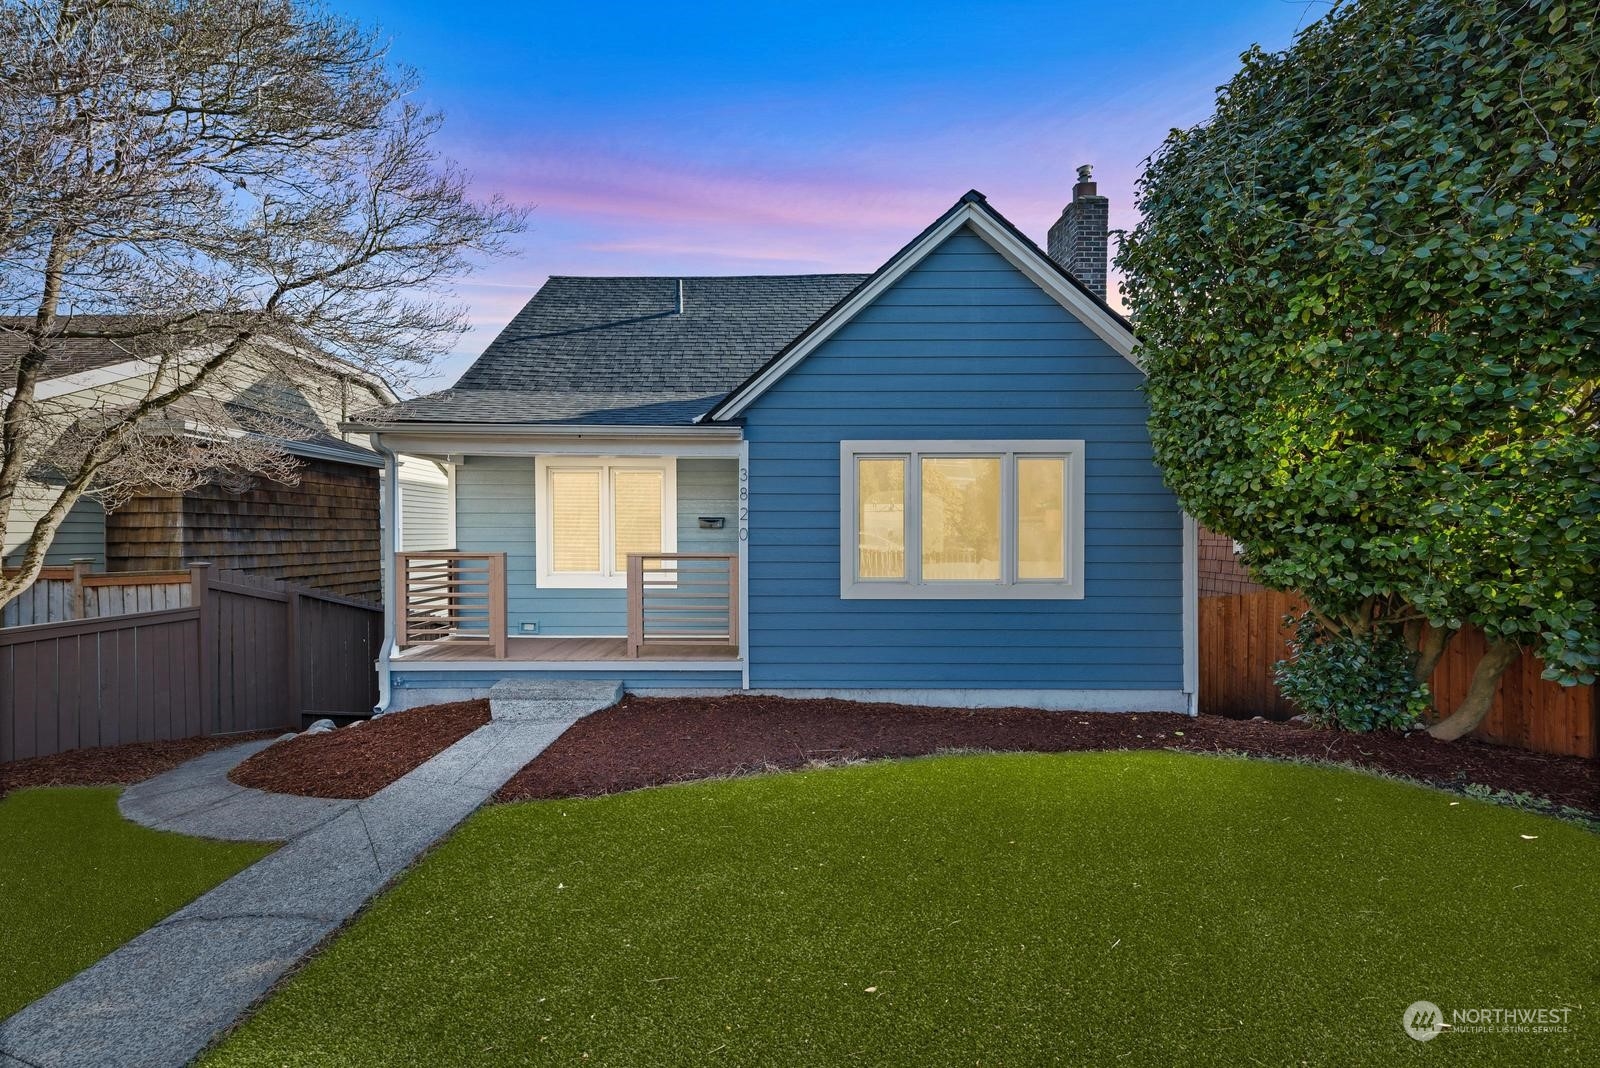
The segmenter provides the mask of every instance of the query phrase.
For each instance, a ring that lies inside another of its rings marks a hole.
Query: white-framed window
[[[998,441],[841,441],[841,597],[854,599],[953,598],[1077,599],[1083,597],[1083,440],[1006,440]]]
[[[536,585],[541,588],[625,588],[629,553],[676,552],[676,461],[672,458],[591,457],[554,455],[535,459]]]

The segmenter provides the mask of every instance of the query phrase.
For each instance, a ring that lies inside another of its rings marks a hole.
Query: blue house
[[[355,421],[392,465],[403,455],[449,465],[454,496],[454,548],[435,552],[396,552],[395,501],[387,501],[390,638],[380,666],[390,709],[482,694],[502,679],[616,679],[636,693],[751,691],[969,706],[1194,711],[1197,690],[1195,532],[1154,465],[1130,324],[1105,304],[1107,204],[1084,172],[1044,251],[971,191],[871,275],[551,278],[452,389],[364,414]]]

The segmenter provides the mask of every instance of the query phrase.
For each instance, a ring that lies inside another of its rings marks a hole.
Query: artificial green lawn
[[[146,829],[121,819],[117,810],[118,788],[47,788],[23,790],[0,798],[0,1019],[13,1013],[210,888],[272,851],[267,845],[214,842]]]
[[[208,1057],[208,1066],[585,1064],[589,1065],[1380,1064],[1428,1059],[1456,1064],[1600,1064],[1600,838],[1569,824],[1356,773],[1230,758],[1117,752],[936,758],[659,788],[598,799],[503,805],[479,813]],[[1445,1007],[1573,1007],[1570,1034],[1446,1034],[1420,1045],[1401,1031],[1404,1007],[1424,997]]]

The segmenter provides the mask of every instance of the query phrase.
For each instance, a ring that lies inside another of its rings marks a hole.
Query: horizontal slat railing
[[[466,553],[450,550],[396,553],[396,610],[398,614],[397,633],[401,649],[437,641],[480,642],[488,646],[495,659],[505,658],[507,635],[505,553]]]
[[[737,645],[739,632],[738,559],[734,554],[685,553],[630,554],[628,556],[628,656],[637,658],[645,645]]]

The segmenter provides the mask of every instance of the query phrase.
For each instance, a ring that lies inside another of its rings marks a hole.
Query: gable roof
[[[289,453],[365,466],[382,466],[376,452],[334,435],[294,382],[264,373],[217,404],[182,399],[151,421],[181,432],[257,435]],[[152,319],[129,315],[99,314],[61,317],[74,331],[98,336],[55,338],[49,341],[49,357],[41,370],[37,397],[43,400],[106,386],[155,372],[163,351],[177,342],[196,347],[204,345],[212,334],[203,328],[181,327],[165,334],[151,332]],[[32,325],[32,318],[0,316],[0,393],[8,393],[16,387],[18,363],[27,352],[30,341],[21,328]],[[344,372],[307,359],[300,350],[264,337],[260,343],[283,346],[289,356],[325,375],[362,383],[375,393],[394,397],[392,389],[379,378],[350,365]],[[336,358],[319,353],[321,359],[339,363]]]
[[[93,372],[105,372],[104,382],[141,375],[153,369],[151,362],[180,341],[184,347],[201,347],[220,334],[229,335],[228,327],[220,327],[215,331],[192,325],[176,326],[169,333],[153,332],[149,326],[156,321],[145,316],[113,314],[62,315],[57,321],[90,336],[56,337],[49,339],[49,357],[38,378],[41,383],[76,377],[94,378],[81,384],[85,387],[99,383]],[[316,348],[302,338],[287,337],[276,339],[262,336],[256,343],[273,346],[310,364],[322,373],[362,383],[375,392],[394,396],[393,388],[381,377]],[[22,329],[33,324],[32,317],[0,316],[0,391],[15,389],[18,363],[28,350],[29,339]],[[316,360],[306,359],[306,352],[315,352]],[[67,390],[77,383],[66,383],[59,389]]]
[[[123,339],[108,337],[58,339],[51,342],[51,358],[42,369],[40,381],[49,381],[150,357],[153,351],[146,338]],[[28,350],[29,338],[16,330],[25,321],[18,317],[0,317],[0,390],[12,390],[16,384],[18,363]],[[127,321],[123,316],[72,316],[72,325],[85,331],[115,332],[117,327]]]
[[[450,389],[359,414],[356,421],[363,425],[390,423],[496,423],[645,426],[688,425],[868,277],[860,274],[654,277],[551,277]]]
[[[700,421],[713,422],[735,418],[790,370],[958,230],[969,227],[1042,288],[1112,348],[1134,364],[1135,337],[1130,323],[988,204],[983,194],[972,189],[921,233],[714,406]]]

